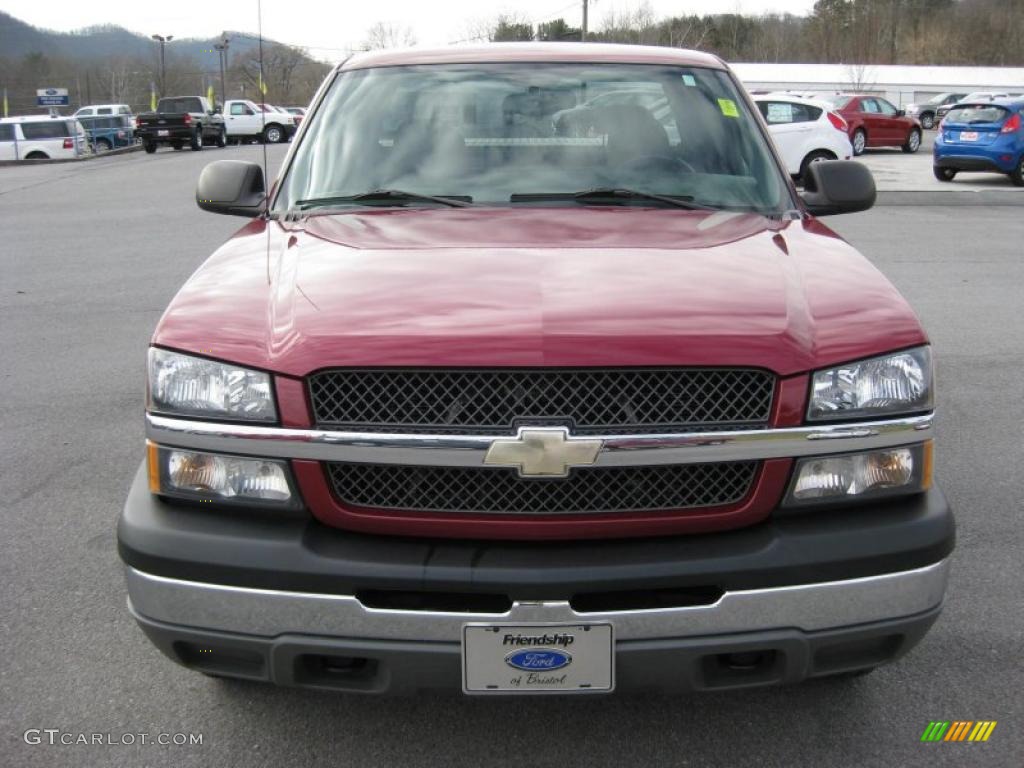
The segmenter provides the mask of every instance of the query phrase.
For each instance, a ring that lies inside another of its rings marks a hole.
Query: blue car
[[[131,145],[135,143],[133,124],[131,115],[95,116],[86,115],[77,118],[83,126],[94,151],[98,153],[108,151],[112,149]]]
[[[941,124],[935,141],[933,166],[935,177],[941,181],[950,181],[961,171],[993,172],[1007,174],[1016,186],[1024,186],[1024,96],[980,102],[962,102],[953,106]]]

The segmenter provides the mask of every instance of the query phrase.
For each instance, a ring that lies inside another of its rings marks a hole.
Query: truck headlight
[[[272,422],[277,420],[270,375],[262,372],[151,347],[148,362],[149,379],[147,408],[152,412],[190,416],[206,416],[220,419]]]
[[[217,454],[159,446],[150,442],[147,446],[150,491],[156,494],[199,501],[292,509],[302,507],[298,495],[295,491],[288,463],[282,460]]]
[[[784,504],[789,507],[849,500],[861,500],[867,497],[881,497],[920,492],[930,488],[932,471],[932,442],[928,441],[918,445],[875,451],[829,456],[803,458],[797,462],[792,482]]]
[[[812,377],[810,402],[808,408],[807,419],[812,421],[833,420],[927,411],[933,408],[933,380],[930,347],[925,346],[815,372]]]

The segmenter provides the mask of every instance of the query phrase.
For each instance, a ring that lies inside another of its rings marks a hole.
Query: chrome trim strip
[[[508,435],[443,435],[352,432],[216,423],[146,414],[146,436],[161,445],[214,452],[322,461],[435,466],[481,467],[493,441],[510,439]],[[643,466],[756,460],[880,449],[923,442],[930,437],[933,415],[927,415],[853,424],[803,426],[794,428],[669,434],[587,435],[589,439],[603,441],[603,448],[593,466]]]
[[[577,613],[564,601],[516,602],[508,612],[497,614],[461,613],[373,609],[365,607],[353,596],[292,592],[247,588],[168,579],[125,567],[130,606],[139,615],[169,624],[265,636],[295,633],[356,638],[457,642],[466,622],[529,623],[612,622],[618,640],[629,640],[725,633],[789,627],[813,631],[913,615],[933,608],[942,602],[948,578],[949,558],[923,568],[856,579],[782,587],[728,592],[713,605],[599,613]]]

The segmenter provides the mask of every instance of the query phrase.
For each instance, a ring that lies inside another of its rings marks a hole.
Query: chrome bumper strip
[[[629,640],[692,636],[795,627],[809,632],[915,615],[942,603],[948,577],[949,559],[919,569],[841,581],[728,592],[712,605],[599,613],[578,613],[565,601],[516,602],[508,612],[496,614],[371,609],[352,596],[264,590],[169,579],[126,567],[130,608],[143,617],[176,625],[272,637],[286,632],[351,638],[457,642],[466,622],[525,623],[612,622],[617,640]]]
[[[490,445],[496,440],[508,439],[508,435],[453,435],[353,432],[217,423],[146,414],[147,438],[162,445],[214,452],[322,461],[433,466],[482,467]],[[757,460],[880,449],[922,442],[930,437],[933,415],[928,415],[853,424],[806,426],[791,428],[690,433],[586,436],[603,444],[593,467],[640,466]]]

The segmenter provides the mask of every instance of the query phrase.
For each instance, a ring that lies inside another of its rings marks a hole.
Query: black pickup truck
[[[215,144],[219,147],[226,146],[225,121],[219,110],[212,107],[206,98],[199,96],[180,96],[159,99],[156,111],[136,115],[136,135],[140,138],[146,153],[154,153],[159,144],[168,144],[179,151],[187,143],[193,151],[199,151],[207,144]]]

